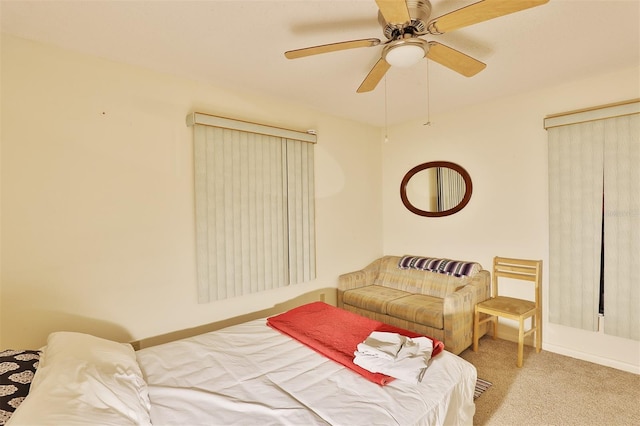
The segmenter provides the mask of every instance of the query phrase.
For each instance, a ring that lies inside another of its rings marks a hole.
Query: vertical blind
[[[637,279],[637,272],[640,267],[640,153],[640,102],[633,101],[549,118],[544,122],[548,130],[549,152],[550,251],[549,284],[549,317],[551,322],[588,330],[597,330],[599,306],[601,268],[604,276],[604,296],[605,334],[640,340],[640,286]]]
[[[601,133],[603,126],[600,121],[559,127],[549,130],[549,211],[550,215],[549,306],[549,318],[551,322],[577,328],[596,331],[598,326],[598,300],[599,295],[603,173],[603,153],[601,143]]]
[[[447,167],[437,167],[438,197],[438,202],[437,211],[444,211],[449,210],[459,205],[463,199],[466,192],[466,185],[463,177],[458,171]]]
[[[315,135],[196,113],[187,117],[187,122],[194,127],[194,150],[197,270],[198,274],[198,301],[202,303],[245,295],[315,279],[314,149]]]
[[[640,341],[640,283],[638,276],[640,265],[640,113],[632,116],[619,117],[605,121],[604,156],[604,228],[605,232],[604,269],[605,295],[604,299],[605,333]]]

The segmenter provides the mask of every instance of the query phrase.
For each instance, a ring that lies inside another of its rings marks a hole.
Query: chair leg
[[[524,334],[524,321],[522,317],[520,317],[519,322],[518,348],[517,361],[517,367],[522,367],[523,363],[523,356]]]
[[[491,318],[492,330],[492,339],[495,340],[496,340],[498,332],[498,318],[497,316],[493,316],[495,317]]]
[[[473,351],[476,352],[478,351],[479,329],[479,313],[476,308],[474,314],[473,339]]]
[[[542,323],[541,312],[538,312],[535,317],[536,329],[535,333],[536,337],[536,351],[538,354],[541,350],[542,332]]]

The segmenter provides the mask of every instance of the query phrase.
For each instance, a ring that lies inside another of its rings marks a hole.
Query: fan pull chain
[[[430,115],[430,94],[429,73],[429,61],[425,61],[426,63],[426,86],[427,114],[427,120],[423,125],[427,126],[431,126]]]
[[[388,114],[387,93],[387,78],[385,74],[384,81],[384,107],[385,129],[385,134],[384,143],[388,143],[389,139],[388,138]]]

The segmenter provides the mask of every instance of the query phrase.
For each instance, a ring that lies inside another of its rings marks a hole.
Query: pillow
[[[39,365],[32,382],[29,394],[11,417],[9,424],[13,426],[18,425],[53,424],[66,425],[150,425],[150,405],[147,388],[132,347],[128,344],[119,343],[80,333],[66,332],[57,332],[49,335]]]
[[[481,270],[481,265],[475,262],[470,262],[438,258],[433,258],[405,255],[400,260],[398,263],[398,269],[414,269],[427,271],[450,275],[457,277],[470,276],[474,275]]]
[[[36,350],[6,350],[0,352],[0,425],[5,425],[14,412],[28,394],[33,377],[38,365],[40,357],[40,352]]]

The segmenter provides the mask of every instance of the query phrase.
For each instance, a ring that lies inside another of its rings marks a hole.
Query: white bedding
[[[81,333],[65,332],[57,332],[49,335],[39,366],[34,376],[28,395],[9,419],[8,425],[15,426],[58,425],[63,426],[112,425],[116,426],[131,425],[150,425],[149,411],[150,407],[146,384],[136,360],[135,352],[129,344],[123,344]]]
[[[396,380],[385,386],[377,385],[287,336],[267,326],[264,318],[194,337],[140,350],[135,354],[147,384],[151,406],[151,420],[154,425],[307,425],[320,424],[343,425],[471,425],[475,408],[473,398],[477,371],[470,363],[446,351],[434,357],[421,383],[415,384]]]

